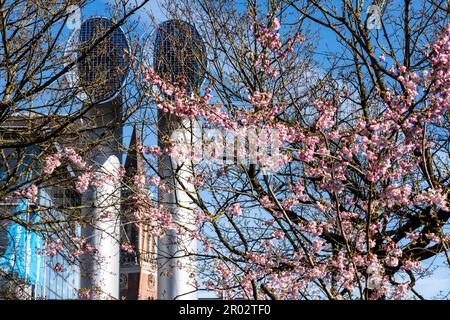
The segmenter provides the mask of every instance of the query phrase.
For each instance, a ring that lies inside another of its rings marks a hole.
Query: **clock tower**
[[[157,281],[156,258],[156,241],[147,231],[145,226],[141,224],[133,222],[134,211],[143,209],[136,206],[132,199],[129,187],[134,185],[134,175],[145,175],[144,161],[143,156],[139,150],[140,141],[138,131],[135,125],[131,138],[125,163],[125,173],[124,186],[122,190],[122,195],[124,200],[122,203],[122,215],[121,242],[131,244],[133,248],[133,252],[121,249],[120,258],[120,298],[130,300],[151,300],[156,299]]]

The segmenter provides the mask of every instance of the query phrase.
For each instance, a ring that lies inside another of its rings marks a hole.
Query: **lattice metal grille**
[[[116,28],[113,32],[108,35],[90,50],[93,44],[106,34],[111,28],[113,24],[109,19],[95,17],[87,20],[81,25],[79,32],[78,56],[86,54],[86,58],[81,60],[78,64],[78,71],[80,84],[83,88],[87,96],[95,101],[110,99],[118,92],[123,83],[127,73],[129,62],[127,53],[128,47],[128,43],[125,34],[120,28]]]
[[[206,52],[204,44],[200,35],[194,26],[186,22],[179,20],[169,20],[159,25],[157,29],[154,42],[153,63],[153,67],[159,75],[172,81],[186,81],[187,89],[195,90],[200,85],[204,78],[206,63]]]

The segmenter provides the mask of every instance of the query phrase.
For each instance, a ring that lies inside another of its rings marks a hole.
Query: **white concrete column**
[[[97,254],[92,257],[83,257],[83,265],[81,287],[91,289],[94,293],[98,288],[98,294],[92,296],[91,299],[119,299],[120,253],[120,209],[121,183],[119,178],[121,165],[121,159],[119,149],[122,137],[122,128],[115,128],[120,112],[119,98],[116,102],[94,106],[88,115],[89,121],[95,120],[96,129],[92,135],[92,142],[101,141],[93,151],[90,164],[96,171],[96,178],[101,179],[106,177],[105,182],[90,189],[83,198],[83,205],[91,204],[92,208],[84,209],[85,216],[92,217],[92,224],[83,228],[82,232],[84,237],[96,248]]]
[[[175,235],[173,232],[158,240],[158,299],[167,300],[197,300],[197,293],[194,284],[197,274],[196,258],[197,248],[197,241],[188,233],[184,235]],[[160,160],[159,171],[163,182],[169,187],[169,191],[159,190],[158,196],[159,204],[171,212],[176,223],[187,230],[195,230],[194,203],[189,195],[193,195],[195,189],[190,179],[194,176],[189,157],[184,163],[180,163],[165,154]],[[159,123],[160,133],[165,133],[181,143],[191,144],[199,136],[194,135],[191,121],[187,120],[179,123],[177,119],[171,119],[169,117]],[[177,180],[172,177],[176,169],[178,169]]]

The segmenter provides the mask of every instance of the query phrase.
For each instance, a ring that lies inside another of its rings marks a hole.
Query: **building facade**
[[[129,187],[133,185],[134,176],[139,175],[145,176],[144,160],[139,148],[140,142],[138,130],[134,127],[129,146],[125,166],[126,175],[122,191],[124,200],[122,204],[122,242],[131,244],[133,251],[121,250],[120,281],[120,296],[125,299],[132,300],[151,300],[156,299],[157,280],[156,259],[156,240],[147,231],[145,226],[138,223],[133,223],[132,218],[135,211],[144,209],[136,206],[131,197]]]
[[[73,187],[55,184],[40,187],[36,201],[43,210],[38,212],[28,203],[17,199],[5,201],[0,201],[0,299],[80,299],[81,280],[80,263],[62,250],[57,250],[53,256],[44,252],[46,242],[52,242],[52,235],[56,239],[62,235],[59,231],[52,234],[52,230],[29,230],[8,218],[12,214],[20,214],[23,221],[33,222],[36,218],[56,219],[63,218],[65,214],[76,214],[76,212],[66,212],[55,208],[80,207],[83,203],[83,197],[75,191]],[[134,211],[143,208],[137,208],[133,202],[127,200],[131,193],[127,186],[131,185],[135,174],[145,174],[144,161],[142,154],[138,151],[139,141],[138,131],[134,128],[125,162],[126,176],[122,187],[121,218],[121,242],[131,244],[134,249],[132,253],[121,249],[120,256],[120,299],[139,300],[156,299],[157,274],[156,269],[156,239],[152,238],[143,226],[126,217],[132,217]],[[73,224],[69,226],[63,223],[53,228],[61,230],[71,230],[70,237],[81,237],[81,226]],[[0,163],[0,172],[4,178],[7,171],[6,167],[17,166],[12,156],[8,164]],[[61,175],[73,176],[73,171],[68,167],[60,167]],[[31,180],[32,176],[26,175],[24,179]],[[0,129],[0,133],[5,129],[3,125]],[[33,151],[27,151],[32,155]],[[24,166],[28,165],[25,160]]]
[[[0,199],[0,299],[76,299],[78,296],[80,271],[76,261],[67,257],[63,251],[57,251],[52,255],[45,254],[45,243],[51,241],[52,237],[60,237],[59,230],[64,230],[68,237],[79,236],[79,226],[69,226],[65,223],[56,224],[53,230],[38,223],[44,220],[62,218],[65,213],[54,208],[75,207],[80,204],[80,198],[77,194],[61,184],[54,184],[48,183],[41,186],[38,191],[36,200],[31,203],[26,198],[18,197]],[[0,173],[0,181],[6,186],[9,181],[14,180],[13,189],[15,185],[25,187],[32,181],[39,170],[39,163],[36,159],[40,150],[36,147],[26,147],[19,151],[15,148],[5,148],[1,150]],[[23,117],[15,117],[10,121],[1,125],[0,130],[0,138],[2,142],[15,141],[26,132],[30,132],[31,122],[36,123],[40,119],[27,119]],[[64,180],[71,174],[67,167],[62,167],[58,173],[60,178]]]

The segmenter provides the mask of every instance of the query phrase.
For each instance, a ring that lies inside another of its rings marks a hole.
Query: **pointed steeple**
[[[145,175],[144,157],[140,151],[141,144],[139,131],[134,124],[133,130],[127,152],[125,163],[125,185],[122,192],[123,201],[121,205],[123,229],[121,237],[122,241],[130,243],[134,247],[134,252],[128,252],[125,250],[121,250],[121,262],[120,269],[121,277],[120,296],[130,300],[143,299],[156,299],[156,287],[157,279],[155,258],[156,250],[156,241],[148,232],[145,226],[136,221],[134,214],[136,210],[143,209],[129,196],[133,194],[134,175]]]
[[[142,154],[139,150],[139,146],[141,145],[139,135],[139,131],[137,128],[136,123],[133,127],[133,131],[131,137],[128,149],[125,163],[126,177],[130,178],[132,179],[135,175],[140,174],[145,174],[144,163],[144,159]]]

